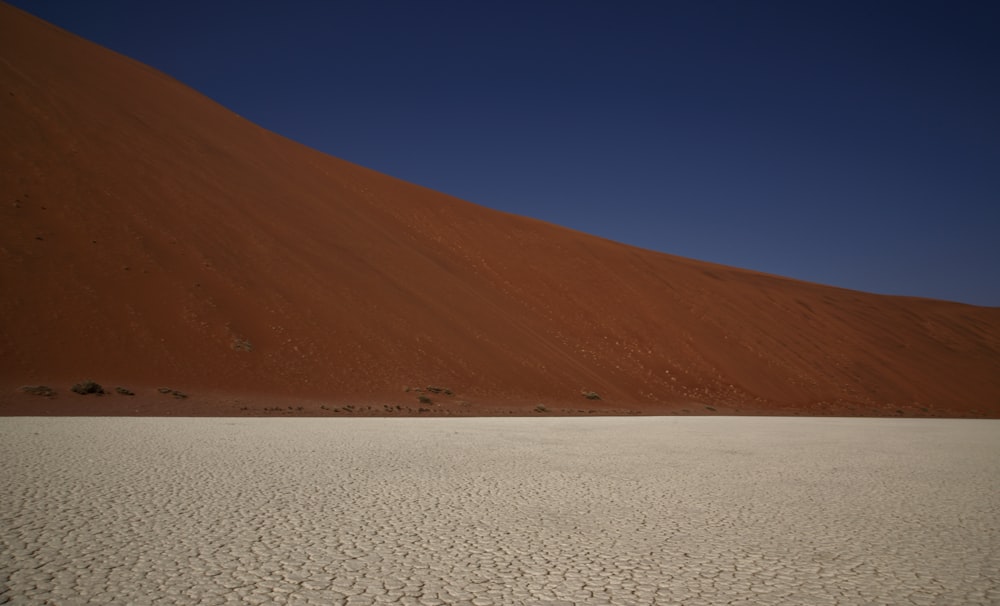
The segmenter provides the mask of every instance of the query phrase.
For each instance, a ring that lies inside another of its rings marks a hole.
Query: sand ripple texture
[[[729,418],[337,419],[0,418],[0,602],[23,604],[341,604],[353,605],[714,604],[1000,604],[1000,421]]]

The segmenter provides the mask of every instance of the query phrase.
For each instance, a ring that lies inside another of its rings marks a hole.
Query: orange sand
[[[163,74],[4,5],[0,7],[0,414],[103,412],[113,414],[264,414],[268,402],[307,402],[315,414],[351,401],[379,412],[386,404],[414,414],[532,414],[538,402],[558,414],[650,412],[1000,416],[1000,310],[925,299],[879,296],[818,285],[641,250],[542,222],[487,209],[333,158],[264,130]],[[139,396],[76,396],[68,386],[84,378],[132,388]],[[446,385],[454,396],[435,395],[429,413],[404,386]],[[48,384],[62,392],[54,400],[17,393],[18,385]],[[182,402],[155,392],[162,385],[193,394]],[[580,391],[595,390],[602,400],[586,400]]]

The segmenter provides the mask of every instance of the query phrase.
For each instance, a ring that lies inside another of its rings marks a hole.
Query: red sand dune
[[[0,282],[0,414],[79,412],[260,413],[267,401],[307,401],[306,412],[325,414],[317,405],[356,402],[362,411],[417,412],[416,392],[404,393],[403,386],[447,385],[455,396],[434,395],[430,413],[476,414],[531,410],[540,402],[553,412],[624,412],[763,413],[1000,416],[1000,309],[854,292],[650,252],[541,222],[487,209],[333,158],[264,130],[163,74],[9,7],[0,4]],[[67,387],[84,378],[139,391],[140,396],[76,396]],[[61,391],[54,400],[18,393],[18,386],[42,383]],[[155,392],[162,385],[193,394],[183,405]],[[602,400],[586,400],[580,390],[598,391]]]

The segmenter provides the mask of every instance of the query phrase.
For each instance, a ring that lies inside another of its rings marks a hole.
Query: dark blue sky
[[[545,220],[645,248],[849,288],[1000,306],[1000,3],[988,1],[671,2],[328,0],[290,2],[17,0],[12,3],[71,31],[160,69],[265,127],[325,152],[490,207]]]

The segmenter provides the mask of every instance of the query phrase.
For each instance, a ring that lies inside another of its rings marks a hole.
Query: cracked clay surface
[[[512,605],[767,604],[1000,604],[1000,421],[763,418],[299,419],[22,418],[0,419],[0,604],[187,604]]]

